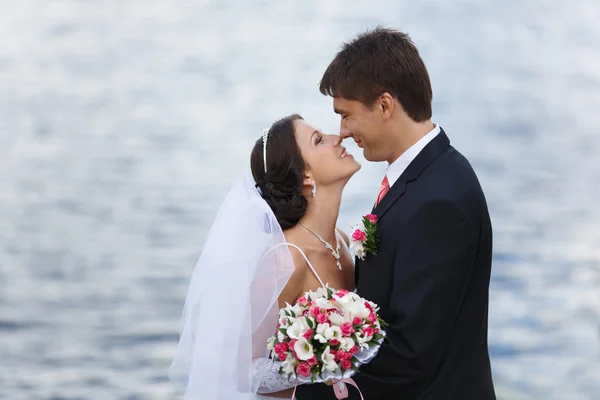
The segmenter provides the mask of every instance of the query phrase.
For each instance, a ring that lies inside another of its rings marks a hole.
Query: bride
[[[181,321],[180,339],[170,371],[171,380],[184,391],[186,400],[221,400],[291,398],[294,384],[279,374],[277,365],[268,358],[267,339],[276,332],[279,309],[287,303],[292,304],[305,292],[328,284],[332,288],[354,290],[354,263],[348,247],[348,237],[336,227],[343,189],[350,178],[360,169],[360,165],[341,145],[341,136],[324,134],[308,124],[297,114],[276,121],[257,141],[251,153],[252,176],[245,174],[237,180],[224,202],[212,226],[203,250],[192,276]]]

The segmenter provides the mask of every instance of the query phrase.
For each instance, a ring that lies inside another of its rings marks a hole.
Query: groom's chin
[[[363,149],[363,156],[367,161],[372,162],[378,162],[387,161],[385,157],[383,157],[380,155],[375,154],[372,152],[366,149]]]

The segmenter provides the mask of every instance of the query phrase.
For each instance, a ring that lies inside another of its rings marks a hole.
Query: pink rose
[[[351,323],[345,322],[340,326],[342,334],[345,337],[349,337],[354,331],[354,330]]]
[[[280,361],[284,361],[287,357],[287,354],[284,352],[280,352],[279,354],[278,352],[278,357]]]
[[[359,325],[363,324],[363,320],[362,319],[358,317],[354,317],[352,324],[353,325]]]
[[[311,368],[309,364],[305,362],[300,362],[296,368],[296,372],[300,375],[306,377],[310,376]]]
[[[365,337],[368,336],[373,336],[375,334],[375,330],[371,327],[367,327],[363,329],[363,334]]]
[[[305,296],[301,296],[298,300],[298,304],[302,306],[306,306],[308,303],[308,301]]]
[[[319,324],[323,324],[327,322],[328,322],[328,316],[325,314],[320,314],[316,316],[316,319]]]
[[[318,364],[318,361],[316,356],[313,356],[313,357],[307,360],[308,365],[312,367]]]
[[[348,290],[340,289],[342,290],[338,290],[335,294],[337,297],[341,298],[345,296],[345,295],[349,293],[349,291]]]
[[[364,217],[367,218],[371,223],[375,224],[377,220],[377,216],[373,214],[368,214]]]
[[[357,346],[356,345],[352,347],[349,351],[350,354],[352,355],[356,354],[359,350]]]
[[[371,312],[368,318],[367,319],[368,322],[372,323],[376,321],[377,319],[377,315],[376,317],[375,313]]]
[[[340,360],[340,355],[341,351],[337,351],[333,352],[334,351],[330,352],[334,355],[334,360],[335,362],[339,362]]]
[[[364,303],[365,307],[369,309],[372,313],[374,311],[372,305],[367,301],[365,302]]]
[[[352,358],[352,354],[348,353],[350,352],[339,351],[338,350],[337,355],[340,361],[346,360],[350,360]]]
[[[311,309],[311,313],[316,317],[320,314],[320,310],[319,307],[314,307]]]
[[[298,359],[298,357],[295,351],[294,347],[297,341],[298,340],[292,339],[289,343],[289,348],[296,359]]]
[[[363,242],[366,238],[366,233],[360,230],[361,229],[356,229],[352,234],[352,238],[354,241]]]
[[[276,344],[274,347],[275,352],[279,354],[279,353],[286,352],[288,349],[288,343],[284,342],[283,342]]]
[[[342,369],[347,370],[351,368],[352,366],[351,361],[347,359],[345,359],[341,361],[341,363]]]
[[[332,346],[336,346],[340,344],[340,341],[336,338],[331,338],[329,342]]]
[[[313,334],[313,330],[310,329],[304,333],[303,336],[306,340],[310,340],[311,339]]]

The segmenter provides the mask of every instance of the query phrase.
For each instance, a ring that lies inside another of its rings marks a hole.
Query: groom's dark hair
[[[344,44],[326,70],[320,82],[320,92],[333,97],[338,96],[353,100],[358,100],[370,108],[374,102],[382,93],[387,92],[396,98],[410,117],[417,122],[425,121],[431,118],[432,110],[431,106],[432,92],[429,75],[416,47],[408,35],[398,31],[382,27],[378,27],[372,30],[360,34],[353,40]]]

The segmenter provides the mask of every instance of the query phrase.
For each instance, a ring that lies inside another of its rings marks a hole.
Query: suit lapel
[[[450,142],[442,128],[439,134],[424,148],[410,164],[404,172],[393,185],[378,205],[373,208],[372,212],[380,220],[391,207],[406,191],[407,183],[417,179],[422,172],[426,169],[429,164],[449,148]],[[355,257],[355,283],[358,284],[360,268],[367,260],[362,261]]]
[[[422,172],[426,169],[428,165],[440,155],[448,149],[450,142],[442,128],[439,134],[425,147],[409,165],[383,198],[379,204],[373,210],[379,221],[390,208],[405,192],[407,183],[417,179]]]

